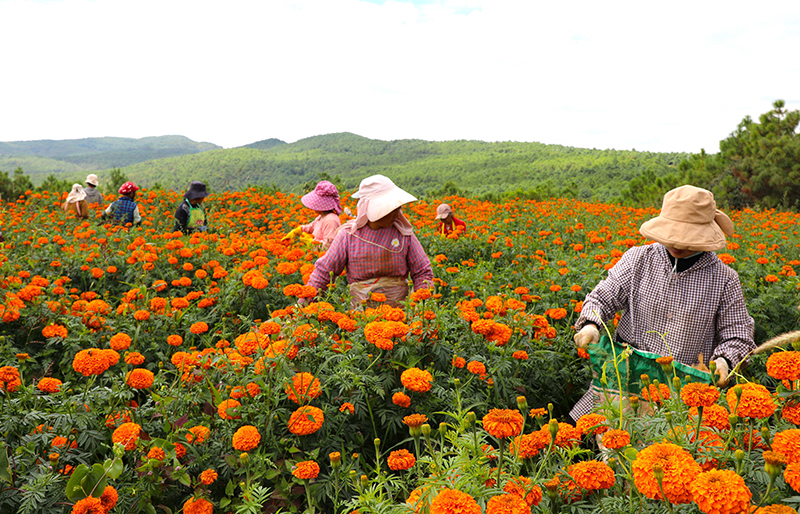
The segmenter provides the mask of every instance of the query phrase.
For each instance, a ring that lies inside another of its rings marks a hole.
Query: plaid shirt
[[[657,244],[631,248],[586,298],[576,328],[581,329],[587,322],[594,322],[603,333],[601,321],[608,323],[618,311],[624,311],[616,330],[616,338],[640,349],[661,355],[671,355],[682,364],[691,365],[698,363],[698,354],[702,353],[705,364],[719,357],[725,357],[733,368],[756,347],[754,340],[754,322],[747,310],[738,274],[719,260],[714,252],[705,252],[693,266],[682,272],[674,273],[665,246]],[[574,409],[572,416],[586,414],[588,410],[577,414]]]
[[[346,268],[347,284],[375,278],[386,277],[406,277],[410,274],[415,290],[433,286],[433,274],[429,259],[417,238],[413,233],[409,236],[404,236],[393,226],[376,230],[365,227],[358,229],[353,235],[346,230],[340,230],[326,254],[316,261],[314,270],[307,284],[314,287],[322,294],[329,286],[331,272],[335,278]]]

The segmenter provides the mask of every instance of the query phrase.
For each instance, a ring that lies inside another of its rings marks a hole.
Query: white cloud
[[[439,140],[464,139],[534,141],[584,147],[671,151],[713,151],[745,115],[756,117],[769,109],[776,98],[786,99],[793,110],[799,108],[800,66],[793,55],[800,46],[800,2],[744,2],[544,2],[528,0],[445,0],[422,2],[347,0],[197,0],[62,0],[50,1],[0,0],[0,61],[2,65],[0,140],[179,134],[229,147],[273,137],[291,141],[318,134],[346,131],[377,139],[417,138]]]

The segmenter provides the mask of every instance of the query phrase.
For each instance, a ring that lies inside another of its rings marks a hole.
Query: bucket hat
[[[193,200],[199,198],[204,198],[210,195],[208,194],[205,183],[198,181],[194,181],[190,183],[189,188],[184,195],[184,198],[188,200]]]
[[[437,208],[437,210],[435,219],[444,219],[451,215],[452,211],[451,207],[447,204],[440,204]]]
[[[389,178],[382,175],[373,175],[362,180],[358,191],[360,208],[362,202],[367,201],[366,212],[368,221],[373,222],[382,218],[403,205],[416,201],[417,198],[395,185]]]
[[[714,251],[726,247],[726,237],[734,234],[734,224],[726,214],[717,209],[713,195],[710,191],[689,185],[685,185],[667,192],[664,197],[660,215],[641,224],[640,233],[646,237],[667,246],[677,249],[700,251]]]
[[[318,183],[313,191],[309,192],[301,198],[302,204],[306,207],[313,210],[322,212],[331,211],[338,215],[342,212],[338,191],[335,185],[328,181],[323,180]]]
[[[128,194],[139,190],[139,187],[135,185],[135,183],[131,181],[126,181],[119,189],[119,194]]]
[[[95,187],[97,187],[99,182],[98,183],[98,178],[96,174],[88,174],[86,178],[85,182]]]
[[[81,185],[76,183],[72,185],[71,190],[66,199],[66,203],[70,203],[79,202],[86,198],[86,194],[84,189]]]

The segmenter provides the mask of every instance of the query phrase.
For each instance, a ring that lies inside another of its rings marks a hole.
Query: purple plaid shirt
[[[755,348],[754,335],[754,322],[747,310],[738,274],[719,260],[714,252],[706,252],[691,268],[679,273],[674,273],[664,245],[656,244],[631,248],[586,298],[575,328],[579,329],[589,322],[596,323],[603,334],[602,322],[608,323],[618,311],[623,311],[616,332],[617,338],[639,349],[661,355],[671,355],[678,361],[687,365],[698,364],[698,354],[702,353],[705,364],[719,357],[725,357],[733,368]],[[570,414],[574,419],[589,412],[591,404],[586,405],[586,395]]]
[[[316,261],[314,270],[307,284],[314,287],[322,294],[329,285],[331,274],[336,278],[346,268],[347,284],[382,277],[406,277],[410,274],[415,290],[433,286],[433,275],[430,261],[415,234],[404,236],[393,226],[376,230],[364,226],[351,235],[346,229],[340,230],[326,254]]]

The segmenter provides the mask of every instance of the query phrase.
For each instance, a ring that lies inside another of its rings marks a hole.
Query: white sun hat
[[[359,203],[366,202],[366,212],[368,221],[373,222],[382,218],[401,206],[418,200],[417,198],[395,185],[389,178],[382,175],[373,175],[362,180],[358,189]]]

